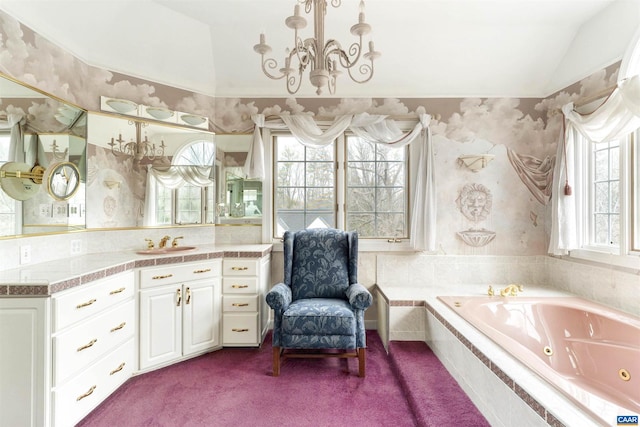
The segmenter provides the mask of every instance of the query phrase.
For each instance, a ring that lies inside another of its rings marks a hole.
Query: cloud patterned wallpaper
[[[436,160],[436,181],[438,197],[438,247],[441,254],[526,255],[546,254],[549,225],[548,203],[556,148],[563,121],[557,110],[564,104],[595,93],[615,84],[619,65],[614,64],[544,99],[522,98],[359,98],[355,99],[317,98],[275,98],[271,99],[215,98],[131,77],[87,65],[0,11],[0,71],[21,81],[92,111],[100,111],[100,96],[120,98],[151,106],[159,106],[209,117],[211,131],[218,133],[250,133],[253,127],[251,115],[257,113],[269,115],[285,112],[311,114],[324,117],[365,112],[373,114],[405,115],[424,110],[435,118],[431,124]],[[89,142],[88,158],[89,176],[87,183],[87,210],[88,226],[118,227],[139,225],[144,199],[144,171],[133,170],[130,162],[116,160],[107,152]],[[117,208],[102,209],[107,197],[94,183],[95,179],[105,180],[101,173],[125,178]],[[494,155],[482,170],[472,171],[459,160],[462,155]]]

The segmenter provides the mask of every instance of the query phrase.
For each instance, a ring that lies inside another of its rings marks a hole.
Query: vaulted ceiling
[[[375,48],[383,54],[376,63],[374,77],[369,83],[357,85],[343,75],[338,80],[337,97],[426,97],[497,96],[544,97],[621,59],[640,23],[640,0],[366,0],[366,20],[372,26]],[[224,97],[288,97],[284,82],[267,79],[260,69],[260,57],[252,50],[263,31],[278,61],[293,42],[293,32],[284,25],[285,18],[293,14],[293,0],[1,0],[0,7],[38,33],[90,64],[129,75],[205,94]],[[348,29],[357,22],[359,1],[344,0],[339,8],[328,7],[326,37],[338,39],[345,47],[355,41]],[[305,80],[296,97],[315,97],[314,88]],[[308,26],[302,38],[311,36],[312,17],[307,17]]]

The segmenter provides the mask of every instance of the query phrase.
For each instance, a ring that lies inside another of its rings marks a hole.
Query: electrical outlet
[[[73,255],[77,255],[81,254],[82,246],[81,240],[79,239],[72,239],[70,243],[70,254]]]
[[[23,245],[25,246],[20,246],[20,264],[27,264],[31,262],[31,246],[29,245]]]

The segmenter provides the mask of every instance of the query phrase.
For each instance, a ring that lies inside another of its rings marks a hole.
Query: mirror
[[[262,182],[257,180],[244,179],[243,167],[246,160],[252,139],[252,135],[243,134],[225,135],[216,134],[216,141],[217,195],[216,224],[245,224],[262,225]]]
[[[61,232],[86,228],[84,180],[85,181],[87,118],[86,111],[43,92],[23,84],[7,76],[0,74],[0,168],[10,173],[0,174],[0,222],[0,237],[49,232]],[[19,127],[22,133],[14,133],[14,143],[15,149],[11,149],[11,132]],[[36,175],[24,177],[23,170],[28,170]],[[63,190],[61,184],[64,179],[70,179]],[[11,126],[20,119],[18,127]],[[22,178],[14,176],[19,170]]]
[[[213,224],[215,220],[215,182],[211,180],[211,169],[215,156],[215,135],[205,130],[134,117],[126,117],[112,114],[92,112],[89,116],[88,159],[90,166],[87,180],[88,228],[111,228]]]

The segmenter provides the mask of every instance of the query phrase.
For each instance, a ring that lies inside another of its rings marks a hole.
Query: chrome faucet
[[[165,248],[167,243],[170,238],[170,236],[165,236],[160,240],[159,244],[159,248]]]
[[[185,238],[182,236],[178,236],[180,237],[175,237],[172,242],[172,247],[177,247],[178,245],[178,241],[176,240]]]
[[[523,290],[523,286],[518,284],[511,284],[504,288],[504,289],[500,290],[500,294],[502,297],[509,296],[517,296],[518,292],[522,292]]]

